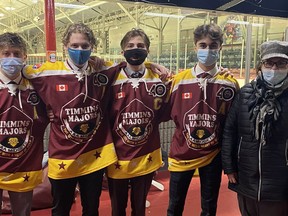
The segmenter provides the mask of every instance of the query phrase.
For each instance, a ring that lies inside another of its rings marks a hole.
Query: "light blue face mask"
[[[210,66],[216,63],[219,57],[219,50],[217,49],[198,49],[197,53],[197,57],[199,62],[206,66]]]
[[[8,57],[6,58],[0,58],[1,71],[7,75],[7,77],[13,77],[19,73],[21,72],[21,70],[23,67],[24,60],[21,58],[12,57]]]
[[[276,85],[283,81],[287,76],[288,72],[287,69],[277,69],[277,70],[265,68],[266,69],[262,69],[262,75],[264,80],[269,83],[273,85]]]
[[[88,50],[81,50],[68,48],[68,53],[70,58],[76,66],[77,65],[81,65],[85,64],[88,60],[91,54],[91,50],[90,49]]]

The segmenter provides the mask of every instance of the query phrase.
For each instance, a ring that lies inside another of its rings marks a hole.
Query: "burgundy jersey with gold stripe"
[[[162,162],[160,146],[160,139],[158,127],[160,122],[160,114],[166,94],[166,87],[161,81],[158,76],[148,69],[147,68],[144,74],[141,78],[128,78],[124,70],[121,71],[112,86],[111,96],[111,100],[113,100],[109,114],[111,124],[113,128],[112,132],[116,150],[116,152],[119,160],[108,167],[108,176],[112,178],[119,179],[129,178],[144,175],[152,172],[156,170],[161,166]]]
[[[62,179],[75,177],[87,174],[101,169],[116,161],[117,159],[113,143],[106,111],[107,111],[107,103],[109,99],[106,94],[108,89],[115,77],[114,77],[120,66],[105,65],[100,72],[96,72],[88,66],[80,71],[76,71],[69,67],[69,62],[61,62],[51,63],[47,62],[42,65],[26,68],[26,75],[31,81],[46,105],[51,108],[55,117],[51,125],[49,148],[48,177],[55,179]]]
[[[11,191],[20,192],[30,191],[42,182],[42,169],[43,145],[43,138],[45,130],[49,122],[47,116],[45,106],[38,95],[33,88],[28,80],[22,78],[14,95],[10,92],[7,85],[0,81],[0,165],[0,188]]]
[[[169,171],[184,171],[198,168],[206,165],[210,163],[220,150],[224,122],[234,97],[239,87],[237,81],[230,76],[226,77],[217,72],[213,77],[197,78],[194,68],[184,71],[176,75],[173,80],[170,94],[170,109],[168,109],[176,127],[172,140],[169,157]]]

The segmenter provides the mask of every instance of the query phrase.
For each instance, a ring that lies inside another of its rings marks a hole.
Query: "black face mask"
[[[141,49],[140,49],[136,48],[138,49],[133,49],[124,51],[124,56],[127,62],[132,65],[141,65],[145,60],[148,54],[147,50]]]

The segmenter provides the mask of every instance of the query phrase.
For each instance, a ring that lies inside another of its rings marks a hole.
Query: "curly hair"
[[[203,38],[208,36],[212,41],[219,41],[221,46],[223,42],[223,33],[220,27],[217,25],[213,23],[210,24],[206,24],[198,26],[194,31],[194,44],[195,44],[200,40]]]
[[[27,53],[27,45],[23,38],[18,34],[16,33],[6,32],[8,33],[1,34],[0,37],[0,50],[5,49],[3,48],[11,47],[20,48],[20,49],[23,53],[25,56]]]
[[[146,46],[147,50],[149,50],[150,45],[150,41],[148,37],[145,32],[141,29],[139,29],[133,28],[132,30],[128,31],[122,39],[120,43],[120,45],[123,51],[125,48],[125,47],[132,37],[133,38],[139,36],[143,38],[145,46]]]
[[[68,45],[70,38],[73,32],[74,33],[80,33],[86,35],[90,44],[92,45],[92,47],[96,45],[96,39],[93,32],[88,26],[83,23],[76,23],[69,25],[63,35],[62,40],[63,45],[66,46]]]

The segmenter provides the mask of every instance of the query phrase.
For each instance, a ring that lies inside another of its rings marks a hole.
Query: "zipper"
[[[263,144],[261,142],[260,145],[258,153],[259,160],[258,161],[259,176],[259,180],[258,191],[257,200],[260,201],[261,194],[262,178],[262,171],[261,166],[262,156],[261,158],[262,148]]]
[[[239,145],[237,153],[238,163],[240,159],[240,151],[242,143],[242,138],[241,136],[239,143]]]

